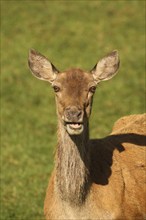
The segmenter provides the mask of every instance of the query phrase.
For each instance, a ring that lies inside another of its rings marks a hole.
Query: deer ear
[[[99,61],[91,71],[96,82],[97,83],[101,81],[109,80],[110,79],[114,76],[115,76],[119,68],[119,66],[120,62],[118,53],[115,49],[115,51],[113,51]]]
[[[59,72],[49,60],[44,56],[39,53],[33,49],[32,48],[29,52],[28,64],[30,69],[34,76],[41,80],[49,81],[51,83],[55,80],[56,76],[57,73]]]

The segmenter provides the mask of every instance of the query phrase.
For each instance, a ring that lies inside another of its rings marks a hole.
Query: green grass
[[[144,106],[144,74],[145,68],[144,57],[145,37],[144,30],[145,14],[144,16],[145,1],[114,1],[76,1],[30,1],[26,0],[22,1],[12,1],[3,0],[1,3],[1,68],[2,73],[1,78],[1,114],[2,118],[1,129],[2,138],[1,144],[1,220],[35,220],[39,220],[43,218],[43,204],[48,181],[53,165],[53,160],[56,143],[56,125],[57,121],[55,111],[55,104],[53,92],[47,83],[33,78],[27,66],[27,58],[29,48],[34,48],[50,58],[57,68],[61,70],[74,66],[87,70],[92,68],[99,58],[114,49],[118,49],[121,57],[121,66],[118,75],[110,81],[102,83],[97,91],[95,96],[90,126],[91,136],[95,138],[102,137],[109,134],[114,122],[123,115],[142,113],[145,111]]]

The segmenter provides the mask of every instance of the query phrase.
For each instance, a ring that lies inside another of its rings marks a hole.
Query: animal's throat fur
[[[89,178],[89,159],[88,157],[89,155],[87,147],[87,141],[86,139],[88,135],[86,133],[86,138],[85,138],[83,133],[81,137],[77,136],[73,138],[71,138],[65,130],[60,126],[58,134],[58,141],[59,139],[56,155],[56,184],[57,190],[61,199],[73,205],[78,205],[83,203],[84,202],[88,192],[89,188],[90,181]]]

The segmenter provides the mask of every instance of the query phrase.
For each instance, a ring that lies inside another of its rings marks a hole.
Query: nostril
[[[80,109],[77,113],[77,115],[79,118],[82,114],[82,111]]]
[[[68,111],[72,108],[69,106],[68,107],[67,106],[65,110]]]
[[[66,119],[72,121],[76,121],[81,120],[82,115],[82,111],[81,108],[77,108],[76,106],[68,106],[70,107],[66,107],[65,112]]]

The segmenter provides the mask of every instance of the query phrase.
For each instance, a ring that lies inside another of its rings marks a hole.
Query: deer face
[[[31,50],[29,54],[29,66],[33,74],[38,78],[42,80],[45,80],[50,82],[54,90],[56,97],[57,112],[60,122],[63,124],[69,135],[78,135],[82,133],[84,129],[85,123],[87,122],[91,112],[93,96],[95,92],[97,84],[101,81],[107,80],[113,77],[116,73],[118,69],[119,65],[119,60],[117,51],[114,51],[99,61],[95,66],[90,72],[85,72],[79,69],[72,69],[68,71],[60,73],[51,62],[45,57],[39,53],[33,50]]]
[[[89,117],[91,111],[92,99],[94,93],[96,88],[96,85],[93,78],[92,74],[86,73],[79,69],[73,69],[66,72],[57,74],[57,76],[53,83],[52,84],[52,88],[53,86],[56,96],[56,100],[57,110],[59,118],[64,125],[67,131],[70,135],[80,134],[83,131],[85,122]]]

